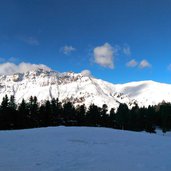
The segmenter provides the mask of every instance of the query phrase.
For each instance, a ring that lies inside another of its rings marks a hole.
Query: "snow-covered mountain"
[[[80,73],[76,73],[70,72],[60,73],[50,70],[36,69],[38,70],[31,71],[24,73],[18,73],[11,75],[0,75],[0,102],[5,95],[14,95],[17,103],[20,103],[23,98],[27,100],[32,96],[37,96],[39,102],[42,102],[46,100],[51,100],[53,97],[56,98],[58,97],[60,101],[64,102],[68,100],[73,102],[75,105],[84,104],[88,106],[93,103],[101,107],[103,104],[107,104],[109,108],[117,108],[119,105],[119,103],[126,103],[130,108],[136,103],[140,106],[145,106],[154,105],[159,103],[163,101],[167,102],[171,102],[171,85],[167,84],[160,83],[152,81],[146,81],[134,82],[123,84],[112,84],[108,82]]]

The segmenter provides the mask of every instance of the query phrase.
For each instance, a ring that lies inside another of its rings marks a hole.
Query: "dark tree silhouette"
[[[130,130],[139,131],[155,132],[155,128],[160,127],[164,132],[171,130],[171,104],[163,102],[155,106],[149,106],[148,108],[142,107],[140,109],[136,103],[130,110],[126,104],[120,104],[117,111],[113,108],[108,113],[108,108],[105,103],[101,108],[93,104],[92,103],[86,111],[85,105],[80,105],[75,108],[72,102],[67,102],[63,104],[57,99],[48,100],[41,104],[37,103],[37,97],[31,97],[27,103],[24,98],[20,104],[16,105],[15,98],[14,96],[9,97],[6,95],[3,99],[0,106],[0,130],[13,129],[18,129],[49,126],[56,126],[60,125],[73,126],[96,126],[109,127],[113,128]]]

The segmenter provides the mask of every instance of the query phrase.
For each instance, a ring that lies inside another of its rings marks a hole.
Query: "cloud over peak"
[[[112,47],[109,43],[105,43],[104,45],[96,47],[96,49],[95,47],[93,51],[94,59],[95,63],[99,64],[101,66],[113,69],[114,67],[114,63],[113,61],[116,54],[116,49]]]
[[[92,76],[91,71],[89,70],[83,70],[82,72],[81,70],[81,74],[84,76],[88,76],[86,77]]]
[[[42,69],[47,70],[51,70],[50,68],[45,65],[41,64],[32,64],[23,62],[19,64],[18,65],[10,62],[8,62],[0,64],[0,75],[8,75],[16,73],[24,73],[31,70]]]

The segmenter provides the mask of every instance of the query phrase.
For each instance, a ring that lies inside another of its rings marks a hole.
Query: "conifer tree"
[[[101,126],[106,126],[107,128],[108,124],[108,119],[109,117],[107,113],[108,110],[108,106],[105,104],[102,105],[101,114]]]
[[[3,96],[3,99],[1,103],[1,108],[2,110],[6,110],[9,104],[9,99],[7,95],[6,94],[4,98]]]
[[[101,112],[101,108],[100,108],[93,104],[91,104],[88,109],[87,113],[86,114],[86,121],[87,125],[94,126],[100,126],[101,117],[100,112]]]
[[[110,118],[109,121],[110,119],[109,125],[110,127],[115,128],[116,126],[116,116],[114,108],[111,108],[109,118]]]
[[[9,100],[7,95],[4,96],[6,97],[3,97],[1,104],[1,112],[0,121],[0,125],[1,129],[10,129],[10,125],[9,116],[8,110]]]
[[[123,103],[123,105],[121,102],[120,104],[117,111],[116,116],[116,121],[120,129],[126,129],[126,127],[128,123],[128,118],[129,110],[127,105]]]
[[[18,128],[28,128],[29,126],[28,122],[29,124],[29,110],[28,106],[25,101],[24,98],[20,104],[19,103],[18,112],[18,121],[17,122]]]
[[[75,108],[71,102],[66,102],[63,106],[63,112],[64,118],[66,123],[70,124],[72,122],[70,121],[75,122],[76,120],[76,113]]]
[[[84,104],[80,106],[77,106],[76,111],[76,117],[78,122],[78,126],[79,124],[80,126],[85,124],[85,120],[86,110],[86,108]]]

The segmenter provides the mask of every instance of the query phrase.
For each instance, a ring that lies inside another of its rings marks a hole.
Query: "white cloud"
[[[88,77],[92,75],[90,70],[85,70],[81,71],[81,73],[83,76],[87,76]]]
[[[117,52],[117,48],[113,48],[109,43],[105,43],[104,45],[96,47],[93,52],[94,52],[94,59],[95,63],[99,64],[100,66],[107,67],[113,69],[114,67],[114,63],[113,61],[115,56]]]
[[[144,60],[141,61],[139,65],[139,66],[142,70],[143,68],[147,68],[151,67],[151,65],[148,61],[144,59]]]
[[[137,61],[133,59],[127,63],[126,66],[129,67],[136,67],[138,63],[137,62]]]
[[[124,48],[123,46],[123,53],[127,56],[131,56],[131,50],[129,46],[125,46]]]
[[[13,63],[9,62],[4,63],[0,64],[0,74],[3,75],[8,75],[16,73],[23,73],[31,70],[42,69],[47,70],[51,70],[50,68],[45,65],[41,64],[32,64],[23,62],[17,65]]]
[[[67,55],[73,52],[73,51],[77,51],[75,50],[77,49],[72,46],[67,46],[67,45],[63,47],[59,50],[61,51],[66,55]]]

